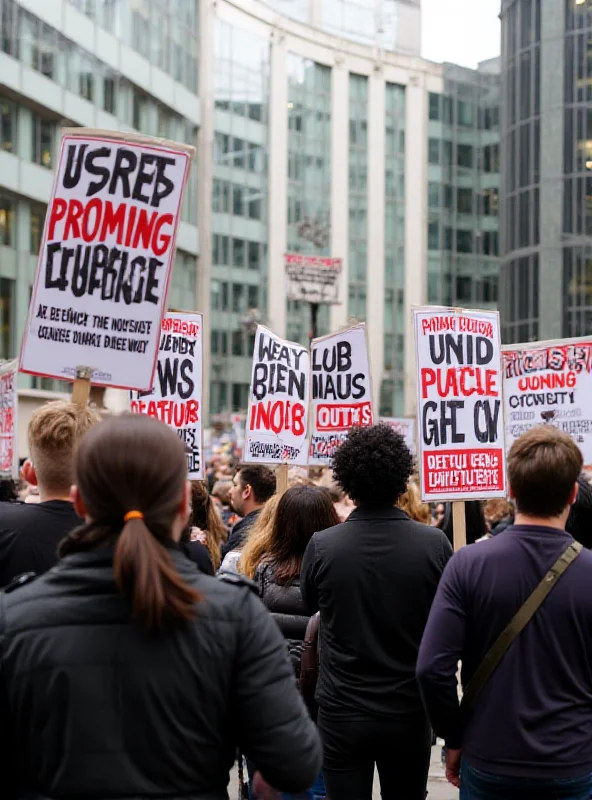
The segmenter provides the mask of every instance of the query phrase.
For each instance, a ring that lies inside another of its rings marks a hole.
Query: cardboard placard
[[[536,425],[551,424],[572,436],[582,452],[585,465],[592,466],[592,337],[507,345],[502,348],[504,375],[505,430],[507,451],[518,437]]]
[[[258,326],[256,333],[246,430],[245,450],[243,456],[243,462],[279,464],[283,463],[307,465],[307,443],[310,359],[308,351],[300,345],[280,339],[264,326]]]
[[[339,285],[342,268],[342,259],[303,255],[298,253],[289,253],[284,256],[287,280],[287,295],[290,300],[306,301],[315,304],[339,304]]]
[[[415,420],[412,418],[400,418],[380,417],[379,422],[388,425],[396,431],[401,434],[412,455],[415,455],[416,451],[415,430]]]
[[[0,476],[5,477],[11,477],[16,480],[19,476],[19,464],[16,432],[17,428],[18,398],[17,378],[18,372],[18,361],[14,359],[0,364]]]
[[[35,283],[20,358],[20,371],[65,380],[74,380],[78,366],[93,367],[92,384],[142,390],[151,388],[157,357],[159,336],[173,261],[183,191],[194,148],[136,135],[84,129],[65,130],[48,209]]]
[[[483,499],[506,496],[506,476],[503,434],[502,372],[499,316],[497,312],[434,307],[414,308],[414,320],[417,366],[418,404],[418,439],[422,500],[427,501]]]
[[[204,468],[202,420],[203,368],[203,323],[201,314],[177,312],[168,312],[162,323],[154,388],[147,392],[130,392],[130,408],[133,413],[142,413],[164,422],[176,431],[187,447],[188,476],[190,480],[204,480]]]
[[[309,455],[309,465],[329,464],[336,450],[345,439],[350,428],[357,426],[369,426],[373,424],[372,390],[365,327],[362,323],[341,332],[313,340],[311,347],[311,437]]]

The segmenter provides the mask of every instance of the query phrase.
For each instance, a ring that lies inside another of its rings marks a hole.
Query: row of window
[[[460,99],[456,101],[451,97],[430,92],[429,97],[429,119],[433,121],[441,121],[449,125],[456,125],[462,127],[473,127],[476,122],[479,129],[486,130],[494,130],[499,128],[499,107],[495,106],[489,107],[479,107],[468,101]]]
[[[248,405],[249,389],[249,384],[242,384],[234,383],[230,384],[223,382],[213,381],[211,385],[210,404],[210,411],[214,414],[228,411],[229,409],[233,411],[246,411]]]
[[[8,247],[16,248],[16,214],[17,200],[12,195],[5,193],[0,193],[0,245]],[[36,256],[39,252],[47,207],[43,204],[32,202],[28,204],[30,208],[29,223],[29,251]]]
[[[430,137],[428,141],[428,159],[431,164],[446,166],[455,166],[472,169],[474,166],[486,173],[499,173],[500,165],[499,144],[488,145],[482,148],[478,148],[471,145],[461,144],[456,144],[456,157],[454,157],[455,145],[449,140],[441,140]],[[478,158],[476,165],[474,155],[476,150]]]
[[[214,279],[211,283],[211,309],[217,311],[241,313],[251,309],[255,309],[259,308],[260,298],[260,287],[257,285],[248,285],[235,283],[231,283]]]
[[[438,221],[433,220],[428,223],[428,250],[441,250],[465,254],[478,253],[489,256],[499,256],[499,236],[497,231],[478,231],[458,229],[441,226]]]
[[[263,148],[259,145],[245,140],[241,138],[218,132],[214,134],[214,163],[220,165],[243,169],[256,173],[263,174],[266,170],[266,158]]]
[[[235,237],[230,237],[225,235],[213,234],[212,261],[215,266],[230,266],[252,270],[260,270],[266,255],[266,245],[255,241],[250,241]]]
[[[456,192],[456,204],[454,203],[455,195],[455,189],[452,185],[429,182],[428,187],[428,204],[430,208],[441,208],[463,214],[471,214],[475,213],[487,216],[497,216],[499,209],[499,191],[496,187],[483,190],[482,194],[475,193],[472,188],[457,187]]]
[[[124,41],[153,64],[193,91],[197,93],[197,39],[198,5],[196,0],[69,0],[72,4],[106,30]]]
[[[54,165],[54,150],[56,131],[56,123],[35,114],[31,114],[30,134],[31,132],[30,148],[27,154],[30,160],[51,170]],[[19,149],[17,137],[18,133],[18,105],[6,97],[0,96],[0,148],[7,152],[18,153]]]
[[[214,179],[213,186],[213,212],[229,214],[255,220],[262,220],[263,201],[263,194],[261,189],[247,187],[224,180]]]
[[[246,356],[251,357],[254,351],[255,342],[255,338],[254,334],[248,334],[242,330],[237,330],[230,332],[213,329],[211,332],[211,355],[227,356],[230,355],[239,357]]]

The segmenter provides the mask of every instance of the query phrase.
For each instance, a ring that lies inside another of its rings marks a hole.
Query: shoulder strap
[[[511,645],[535,614],[551,591],[568,568],[577,558],[583,548],[579,542],[572,542],[566,549],[537,586],[492,645],[475,672],[464,693],[461,704],[461,710],[466,713],[472,706],[477,696],[494,672]]]

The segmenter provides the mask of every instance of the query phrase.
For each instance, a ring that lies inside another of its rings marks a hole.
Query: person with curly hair
[[[343,800],[371,800],[375,764],[378,769],[383,800],[425,800],[432,736],[415,677],[416,662],[422,635],[443,569],[452,555],[452,547],[442,531],[415,521],[396,505],[406,491],[414,462],[402,436],[387,425],[378,425],[365,428],[353,428],[335,455],[332,468],[336,482],[357,506],[346,522],[314,534],[305,552],[301,572],[301,592],[309,615],[320,611],[320,667],[316,696],[319,707],[318,722],[324,745],[324,771],[328,797]]]

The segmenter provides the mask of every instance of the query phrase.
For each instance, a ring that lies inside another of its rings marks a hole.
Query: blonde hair
[[[248,532],[247,539],[243,547],[238,569],[243,574],[253,580],[256,569],[264,556],[268,554],[273,537],[275,518],[280,495],[275,494],[264,505],[256,521]]]
[[[38,483],[45,492],[56,494],[67,494],[74,481],[74,458],[77,445],[85,433],[102,419],[100,415],[89,407],[80,407],[70,402],[60,400],[47,403],[33,413],[28,428],[29,453],[37,476]]]
[[[413,478],[407,483],[407,491],[398,499],[397,506],[407,513],[411,519],[429,525],[431,521],[431,512],[429,506],[421,501],[421,496],[419,487]]]

